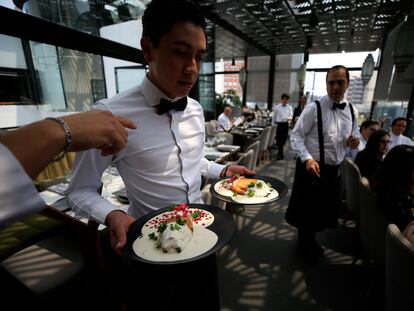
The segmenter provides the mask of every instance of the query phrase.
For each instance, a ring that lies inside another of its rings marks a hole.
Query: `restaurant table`
[[[217,163],[222,163],[233,155],[241,150],[241,147],[236,145],[220,145],[215,147],[211,147],[205,146],[204,149],[205,157],[209,160],[215,161]],[[229,150],[227,151],[222,151],[218,150],[218,148],[222,150]],[[228,147],[228,149],[225,148]]]
[[[233,136],[233,144],[240,146],[242,152],[243,151],[245,150],[247,146],[248,146],[255,141],[253,140],[259,136],[261,132],[257,131],[245,132],[245,129],[241,130],[235,130],[230,132]]]
[[[39,194],[44,200],[46,204],[55,208],[68,215],[85,223],[88,223],[88,218],[82,217],[77,216],[73,210],[70,207],[65,198],[64,193],[68,185],[67,183],[62,183],[48,188],[48,189],[39,193]],[[129,207],[129,204],[126,204],[121,201],[117,199],[117,197],[114,193],[124,188],[125,186],[122,179],[119,175],[115,174],[111,174],[112,180],[107,186],[106,190],[109,194],[107,198],[111,203],[118,207],[122,210],[126,212]],[[97,230],[101,231],[105,229],[107,226],[100,224]]]

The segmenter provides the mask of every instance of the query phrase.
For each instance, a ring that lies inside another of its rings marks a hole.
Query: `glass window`
[[[36,77],[38,81],[41,104],[45,104],[44,110],[66,110],[66,103],[63,89],[63,85],[58,57],[57,48],[54,46],[42,43],[30,42],[31,49]]]
[[[136,67],[131,67],[115,68],[116,86],[116,92],[118,93],[141,84],[141,82],[145,76],[147,71],[145,66],[138,66]]]
[[[137,21],[141,26],[141,18],[146,7],[150,0],[119,0],[115,1],[79,0],[61,1],[63,0],[34,0],[22,1],[0,0],[0,5],[16,10],[15,2],[18,5],[17,9],[22,11],[27,14],[37,17],[74,29],[81,31],[100,37],[102,28],[111,25],[123,24],[132,21]],[[124,36],[133,38],[138,43],[141,36],[140,27],[131,27],[127,33],[123,32]],[[122,43],[116,35],[110,40]]]
[[[0,67],[10,68],[14,68],[27,69],[27,66],[23,50],[22,43],[20,38],[13,37],[1,34],[0,35]]]

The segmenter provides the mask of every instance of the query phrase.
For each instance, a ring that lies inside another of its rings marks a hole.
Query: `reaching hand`
[[[115,115],[108,111],[92,110],[87,112],[74,114],[68,116],[62,117],[68,125],[72,133],[72,143],[69,151],[80,151],[92,148],[101,149],[104,156],[117,153],[122,150],[127,142],[128,136],[127,128],[132,129],[136,129],[137,127],[132,121]]]

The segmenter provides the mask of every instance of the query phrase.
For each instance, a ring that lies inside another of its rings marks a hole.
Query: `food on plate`
[[[162,251],[166,253],[175,251],[179,253],[183,250],[192,238],[193,231],[193,227],[191,217],[187,216],[172,217],[168,219],[164,222],[159,225],[158,230],[158,236],[157,241]]]
[[[241,176],[234,176],[230,178],[222,180],[215,184],[214,188],[217,193],[221,195],[229,197],[236,202],[240,203],[249,204],[255,204],[264,203],[274,199],[279,196],[278,192],[273,188],[271,184],[259,179],[248,178]]]
[[[145,259],[153,261],[171,261],[188,259],[202,254],[212,248],[216,243],[218,239],[217,235],[206,227],[213,223],[214,219],[214,215],[205,210],[194,208],[190,208],[185,204],[180,204],[173,207],[169,210],[154,217],[145,223],[141,230],[142,235],[135,240],[133,244],[133,250],[139,256]]]

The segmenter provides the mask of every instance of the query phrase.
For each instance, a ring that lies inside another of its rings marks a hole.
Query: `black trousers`
[[[288,122],[277,122],[276,139],[276,145],[280,147],[282,147],[285,145],[288,135],[289,125],[288,127]]]
[[[288,207],[285,217],[287,222],[293,226],[304,230],[316,232],[321,231],[328,227],[336,228],[339,216],[340,206],[340,181],[339,166],[320,165],[321,171],[320,178],[313,176],[306,171],[306,166],[302,163],[300,159],[297,159],[293,188]]]

